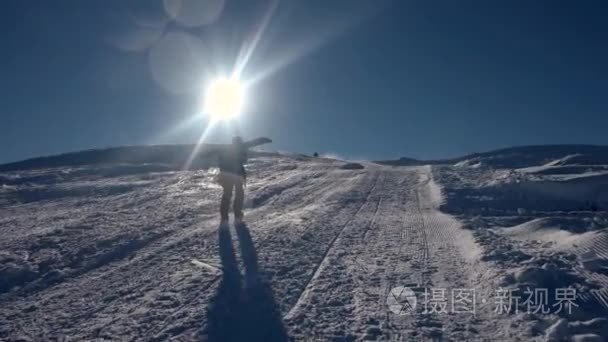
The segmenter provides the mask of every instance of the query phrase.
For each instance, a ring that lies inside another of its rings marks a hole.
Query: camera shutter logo
[[[407,287],[399,286],[391,289],[387,297],[386,302],[390,311],[395,314],[400,315],[407,315],[413,313],[416,307],[417,303],[417,298],[413,290]]]

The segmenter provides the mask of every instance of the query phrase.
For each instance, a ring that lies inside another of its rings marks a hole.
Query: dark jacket
[[[244,165],[247,161],[247,151],[246,147],[242,145],[232,145],[222,151],[219,155],[219,168],[221,172],[226,172],[238,175],[245,177],[246,173]]]

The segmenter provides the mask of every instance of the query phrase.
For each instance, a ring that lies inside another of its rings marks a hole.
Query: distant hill
[[[132,146],[115,147],[102,149],[95,149],[72,152],[56,155],[33,158],[15,162],[0,165],[0,171],[7,171],[26,170],[43,168],[64,167],[101,164],[163,164],[179,168],[183,167],[190,157],[195,148],[195,144],[177,144],[175,145],[154,145]],[[205,160],[204,156],[208,154],[211,150],[220,146],[219,144],[202,144],[193,161],[193,167],[202,167],[209,166],[209,160]],[[263,152],[252,152],[256,154],[260,154]]]
[[[456,158],[432,160],[421,160],[405,157],[393,160],[382,160],[374,162],[382,165],[403,166],[450,164],[472,165],[479,164],[499,168],[520,168],[540,165],[551,163],[562,165],[608,165],[608,146],[594,145],[531,145],[505,148],[481,153],[475,153]],[[182,168],[195,148],[193,144],[182,145],[163,145],[129,146],[87,150],[34,158],[16,162],[0,165],[0,171],[10,171],[43,168],[115,163],[134,164],[164,164]],[[208,166],[209,161],[203,158],[207,153],[221,145],[215,144],[203,144],[194,160],[193,167],[203,167]],[[253,152],[259,154],[263,152]]]
[[[447,164],[451,163],[452,159],[432,160],[421,160],[412,158],[404,157],[400,157],[402,158],[391,160],[382,160],[374,161],[375,163],[383,165],[396,166],[411,166],[435,164]]]
[[[561,165],[608,165],[608,146],[600,145],[531,145],[529,146],[519,146],[466,155],[458,158],[435,160],[420,160],[409,158],[402,158],[394,160],[390,160],[376,161],[376,163],[387,165],[399,166],[445,164],[479,164],[499,168],[520,168],[546,164],[549,163],[559,161]]]
[[[149,163],[159,163],[174,164],[186,161],[195,145],[154,145],[152,146],[129,146],[100,149],[95,149],[73,152],[56,155],[33,158],[11,163],[0,165],[0,171],[8,171],[55,167],[75,166],[110,163],[136,163],[140,164]]]

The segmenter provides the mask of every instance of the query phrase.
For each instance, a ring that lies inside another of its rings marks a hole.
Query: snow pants
[[[233,189],[235,193],[233,207],[235,219],[242,219],[243,217],[244,187],[244,182],[245,180],[243,176],[226,172],[221,172],[218,176],[218,183],[222,186],[223,190],[220,206],[220,213],[222,221],[228,220],[229,216],[230,203],[231,201]]]

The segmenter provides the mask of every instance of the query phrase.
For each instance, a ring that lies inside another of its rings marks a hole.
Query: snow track
[[[466,313],[457,319],[446,312],[442,314],[425,314],[421,305],[410,315],[396,315],[388,310],[386,300],[392,288],[403,286],[413,289],[421,297],[425,289],[438,288],[447,289],[474,289],[477,276],[473,265],[477,263],[472,237],[462,229],[457,221],[436,209],[441,200],[439,191],[431,178],[429,168],[386,169],[372,168],[368,172],[377,174],[368,194],[356,210],[344,214],[349,218],[329,245],[314,274],[296,303],[287,313],[285,317],[295,336],[302,338],[313,335],[322,340],[345,337],[372,339],[461,339],[477,337],[483,317],[500,320],[487,310],[474,315]]]
[[[297,302],[289,311],[285,317],[286,319],[290,319],[300,308],[300,306],[308,300],[311,292],[315,286],[321,273],[325,272],[332,260],[329,254],[334,251],[333,249],[336,241],[342,237],[353,222],[369,204],[370,197],[374,191],[377,185],[379,177],[377,176],[374,184],[371,188],[365,200],[350,219],[346,222],[332,240],[329,245],[320,262],[317,266],[311,278],[305,283],[304,290],[298,298]],[[379,199],[371,216],[370,222],[368,227],[372,225],[377,213],[380,202]]]
[[[454,218],[437,210],[443,199],[428,167],[395,168],[366,164],[364,170],[341,170],[338,162],[271,157],[254,159],[251,171],[245,227],[218,232],[217,203],[219,188],[212,183],[213,174],[201,171],[145,173],[105,177],[70,176],[69,170],[47,170],[48,178],[61,173],[61,184],[47,183],[48,193],[74,185],[93,191],[87,195],[67,191],[60,196],[29,198],[28,203],[14,203],[19,196],[2,195],[7,204],[0,207],[3,239],[0,243],[1,256],[9,267],[2,270],[11,279],[4,291],[0,288],[0,340],[27,337],[36,340],[60,339],[159,340],[175,339],[184,340],[246,338],[284,339],[281,329],[292,339],[346,340],[367,339],[419,340],[423,338],[454,340],[477,337],[495,338],[498,331],[487,328],[508,319],[497,317],[488,310],[461,316],[425,313],[420,303],[410,315],[391,313],[386,302],[392,288],[405,285],[421,296],[425,288],[476,288],[479,277],[488,270],[479,259],[476,243]],[[229,313],[216,303],[227,303]],[[228,325],[222,322],[226,316],[233,318]]]

